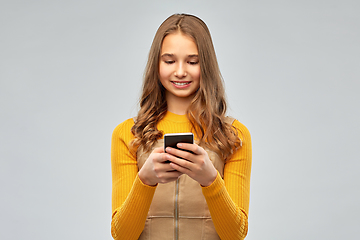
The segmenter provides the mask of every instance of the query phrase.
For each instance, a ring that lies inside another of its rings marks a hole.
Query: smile
[[[172,81],[173,84],[177,86],[184,86],[189,84],[192,82],[178,82]]]

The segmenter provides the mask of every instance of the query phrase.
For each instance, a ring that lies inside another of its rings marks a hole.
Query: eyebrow
[[[162,57],[172,57],[175,55],[173,54],[166,53],[162,55],[160,56]]]
[[[161,57],[174,57],[174,54],[167,53],[163,53],[165,54],[161,55]],[[199,56],[197,54],[194,54],[186,56],[189,58],[194,58]]]

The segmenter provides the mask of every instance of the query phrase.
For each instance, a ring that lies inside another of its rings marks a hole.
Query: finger
[[[195,154],[198,155],[202,154],[202,150],[203,150],[201,147],[194,143],[195,144],[183,143],[178,143],[177,146],[179,148],[190,151]]]
[[[171,162],[169,161],[165,163],[161,163],[162,167],[162,170],[166,172],[177,172],[177,170],[173,168],[170,164]]]
[[[169,158],[168,155],[170,155],[170,154],[163,152],[165,153],[158,154],[156,158],[156,161],[162,164],[167,164],[168,166],[169,162]]]
[[[192,172],[191,171],[191,170],[187,168],[177,164],[173,162],[170,163],[170,164],[172,168],[173,168],[178,172],[183,173],[181,174],[186,174],[190,176]]]
[[[164,172],[158,175],[158,179],[160,180],[160,183],[165,183],[177,180],[183,173],[182,173],[178,171],[174,170],[175,171],[168,172]]]
[[[153,153],[164,153],[164,148],[162,147],[157,147],[159,148],[155,148],[153,151]]]
[[[166,147],[166,151],[168,154],[166,155],[166,159],[171,161],[173,161],[169,159],[172,159],[171,156],[174,156],[185,159],[189,161],[192,161],[193,157],[194,159],[194,154],[186,151],[168,147],[167,149]]]
[[[185,159],[180,158],[170,155],[169,155],[167,159],[170,161],[170,167],[171,167],[176,170],[178,170],[178,168],[174,168],[174,164],[181,167],[187,169],[191,171],[193,163],[192,162]],[[171,164],[172,162],[173,164]]]

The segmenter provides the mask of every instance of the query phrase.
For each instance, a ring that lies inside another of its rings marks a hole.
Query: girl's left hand
[[[180,143],[176,146],[182,149],[191,151],[192,153],[180,150],[173,148],[166,148],[167,153],[166,158],[167,160],[171,161],[170,165],[174,169],[187,175],[196,181],[200,184],[205,187],[210,185],[216,179],[217,175],[217,171],[210,160],[206,151],[201,147],[196,144]]]

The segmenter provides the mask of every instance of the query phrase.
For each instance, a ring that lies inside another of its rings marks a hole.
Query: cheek
[[[193,79],[198,80],[200,79],[201,74],[200,67],[195,69],[194,70],[192,73]]]
[[[169,77],[171,74],[171,72],[169,68],[165,66],[163,65],[165,64],[160,64],[159,69],[159,74],[161,79],[168,78],[169,78]]]

